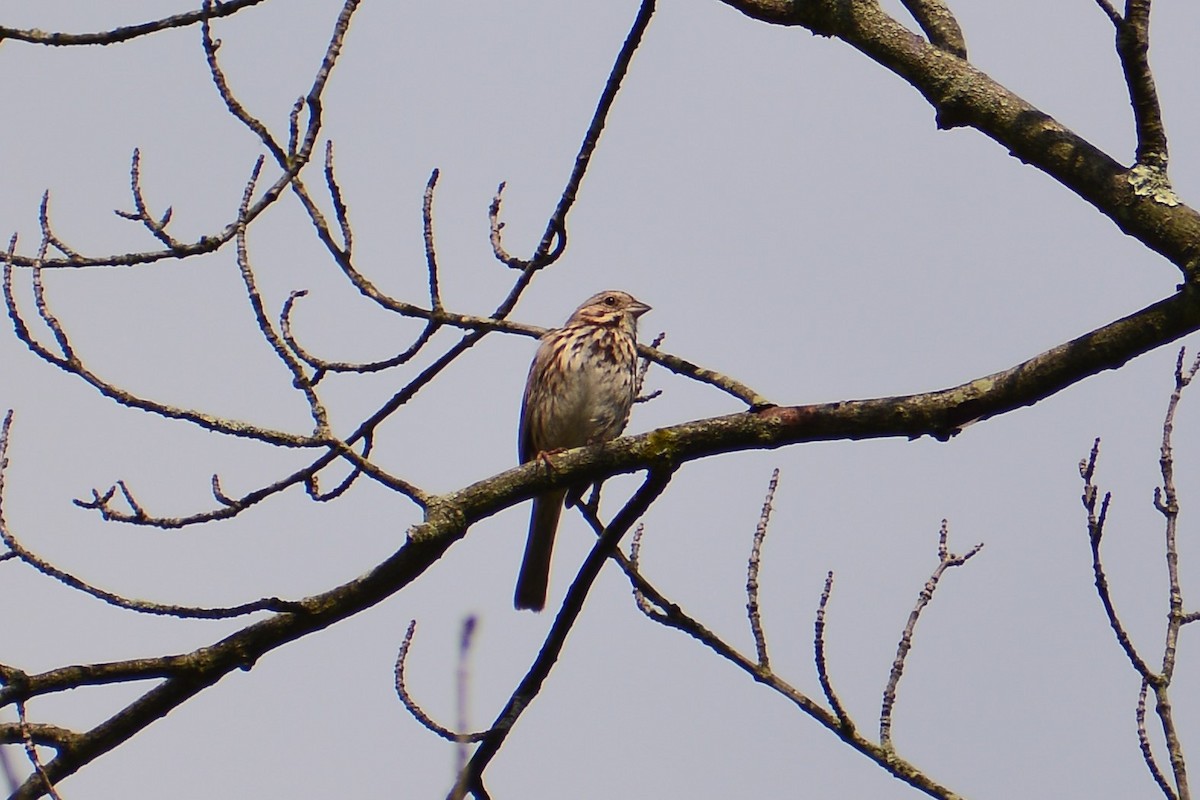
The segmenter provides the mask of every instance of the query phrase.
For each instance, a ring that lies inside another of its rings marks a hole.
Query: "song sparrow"
[[[522,404],[519,431],[519,457],[523,463],[556,451],[601,442],[617,437],[626,425],[634,398],[637,319],[651,308],[621,291],[607,291],[594,295],[576,309],[563,327],[545,333],[530,368]],[[545,605],[552,549],[559,518],[568,489],[558,489],[535,497],[526,548],[514,597],[515,608],[540,611]],[[571,498],[579,498],[585,486],[570,488]]]

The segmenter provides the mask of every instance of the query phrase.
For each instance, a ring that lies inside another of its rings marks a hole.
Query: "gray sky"
[[[931,109],[914,90],[842,43],[752,21],[718,3],[661,1],[571,216],[569,253],[534,282],[513,317],[554,326],[594,290],[623,288],[652,305],[642,336],[668,331],[665,349],[733,376],[779,403],[821,402],[941,389],[1009,366],[1170,294],[1179,274],[1082,201],[973,130],[937,131]],[[826,632],[833,682],[861,727],[872,732],[900,629],[935,561],[938,524],[948,517],[953,550],[987,543],[979,557],[947,575],[919,627],[892,728],[898,751],[966,797],[1153,796],[1132,727],[1138,682],[1110,633],[1093,588],[1077,464],[1097,434],[1105,439],[1099,479],[1116,493],[1105,547],[1115,598],[1136,640],[1156,662],[1166,608],[1160,521],[1150,502],[1176,347],[1164,348],[1038,404],[971,428],[951,441],[836,442],[689,463],[647,517],[642,564],[649,579],[711,627],[751,653],[744,608],[745,560],[771,468],[783,470],[760,581],[772,662],[785,679],[819,697],[811,651],[813,615],[826,570],[837,572]],[[385,291],[420,302],[426,282],[420,236],[420,197],[431,168],[441,169],[436,220],[445,301],[453,311],[488,314],[516,276],[491,260],[485,211],[502,179],[508,249],[526,255],[540,237],[637,2],[366,3],[358,13],[326,97],[326,125],[356,232],[356,265]],[[411,719],[391,690],[392,661],[409,618],[420,622],[409,664],[410,688],[434,717],[453,725],[455,648],[462,617],[479,615],[469,709],[473,729],[486,727],[532,659],[553,616],[513,612],[511,594],[527,526],[528,504],[481,522],[415,585],[369,612],[265,657],[252,672],[232,675],[62,785],[66,797],[442,797],[452,781],[453,749]],[[411,504],[365,480],[337,504],[315,505],[295,490],[230,522],[169,533],[110,525],[69,502],[123,477],[151,513],[179,515],[211,507],[210,475],[235,494],[274,480],[300,458],[119,407],[0,336],[0,406],[16,408],[4,515],[27,547],[108,590],[161,602],[214,604],[315,593],[352,578],[395,550],[418,515]],[[493,797],[914,797],[918,795],[690,639],[645,621],[611,565],[601,577],[554,673],[486,775]],[[36,247],[38,198],[48,188],[57,234],[87,255],[154,248],[146,232],[110,212],[129,208],[129,153],[141,147],[143,188],[155,209],[171,205],[180,239],[218,230],[234,214],[259,143],[227,115],[207,76],[197,28],[110,47],[47,49],[6,41],[0,49],[5,124],[0,127],[0,229]],[[157,399],[302,433],[307,408],[255,328],[230,249],[187,262],[47,275],[51,301],[91,367],[115,382]],[[1107,19],[1091,0],[953,0],[976,65],[1124,163],[1133,157],[1132,119]],[[456,488],[511,467],[530,339],[491,335],[381,430],[376,455],[382,466],[435,492]],[[0,660],[27,670],[192,650],[239,626],[134,617],[4,563]],[[419,326],[381,313],[346,284],[288,198],[250,232],[251,259],[273,310],[295,289],[311,290],[295,315],[301,341],[325,357],[366,362],[405,348]],[[270,3],[214,25],[229,80],[244,104],[282,135],[292,101],[307,89],[341,3]],[[1194,42],[1200,11],[1193,3],[1156,4],[1152,57],[1171,142],[1174,189],[1187,200],[1200,182]],[[178,1],[5,0],[0,25],[76,31],[103,29],[180,10]],[[740,410],[726,395],[655,369],[647,385],[665,396],[634,411],[630,432]],[[1178,425],[1185,596],[1200,585],[1190,520],[1200,459],[1200,397],[1185,398]],[[83,690],[30,703],[34,720],[89,727],[135,696],[128,687]],[[335,424],[342,432],[414,374],[411,369],[329,382]],[[1186,630],[1173,695],[1185,747],[1200,738],[1196,660]],[[568,514],[556,550],[550,604],[560,600],[592,534]],[[629,477],[606,486],[609,513],[637,481]]]

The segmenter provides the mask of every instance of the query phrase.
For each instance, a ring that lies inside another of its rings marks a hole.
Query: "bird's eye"
[[[608,295],[603,299],[604,304],[611,307],[617,304],[617,298],[613,295]]]

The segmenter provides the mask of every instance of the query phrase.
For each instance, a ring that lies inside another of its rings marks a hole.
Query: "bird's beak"
[[[635,318],[639,317],[652,309],[652,307],[639,301],[635,301],[629,308],[629,312]]]

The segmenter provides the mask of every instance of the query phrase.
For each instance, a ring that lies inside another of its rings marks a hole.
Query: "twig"
[[[642,356],[635,375],[634,392],[634,403],[642,403],[651,401],[662,394],[662,390],[656,390],[647,395],[643,395],[644,382],[651,362],[648,357]],[[666,332],[660,332],[649,345],[649,349],[657,350],[666,338]]]
[[[31,271],[31,281],[36,310],[40,318],[50,330],[62,353],[62,360],[69,364],[77,364],[79,361],[60,322],[50,310],[46,298],[40,263],[44,261],[52,235],[49,222],[48,211],[49,192],[44,192],[39,210],[39,220],[42,236],[35,263]]]
[[[217,55],[221,42],[213,38],[210,23],[213,0],[203,0],[201,22],[202,44],[206,61],[210,71],[210,75],[227,110],[237,119],[256,134],[265,147],[269,150],[277,163],[287,170],[289,157],[276,141],[265,124],[249,113],[232,92],[224,72],[220,66]],[[294,158],[302,164],[303,160],[298,152]]]
[[[896,754],[894,750],[872,742],[859,733],[843,709],[841,717],[829,712],[816,701],[794,687],[772,671],[761,669],[755,661],[739,652],[661,593],[640,574],[631,559],[616,551],[611,556],[621,567],[634,586],[636,594],[645,600],[638,606],[651,619],[663,625],[683,632],[731,663],[758,682],[770,688],[793,703],[797,708],[830,731],[841,740],[898,779],[930,796],[944,800],[962,800],[958,794],[933,780],[918,768]],[[584,508],[584,518],[592,519]],[[599,527],[598,520],[592,526]]]
[[[828,674],[824,637],[826,608],[831,595],[834,579],[834,571],[828,571],[819,601],[814,626],[814,657],[820,685],[841,727],[851,733],[855,727],[834,689]]]
[[[292,331],[291,317],[297,300],[308,295],[308,290],[294,290],[284,303],[280,316],[281,333],[284,341],[295,355],[314,369],[314,375],[310,380],[313,385],[318,384],[326,373],[368,373],[386,370],[407,363],[419,353],[441,326],[441,322],[430,318],[409,349],[381,361],[360,363],[325,360],[310,353],[296,340]],[[492,321],[481,323],[487,325]]]
[[[47,362],[77,376],[120,405],[145,411],[167,418],[190,422],[202,428],[239,437],[255,439],[270,444],[302,448],[323,446],[325,442],[319,438],[298,435],[256,426],[240,421],[226,419],[141,398],[104,380],[88,369],[75,355],[64,329],[50,309],[40,277],[36,275],[34,282],[35,303],[39,313],[51,329],[64,354],[57,355],[33,337],[16,303],[13,286],[13,254],[17,240],[14,235],[5,256],[3,275],[3,292],[9,316],[17,336],[30,350]],[[40,268],[35,268],[35,274],[40,272]]]
[[[62,800],[45,769],[37,752],[36,747],[29,728],[24,701],[18,701],[16,705],[25,751],[28,759],[43,783],[46,793],[56,800]]]
[[[983,546],[981,542],[962,555],[957,555],[950,552],[947,545],[948,533],[947,521],[943,520],[940,528],[938,550],[939,564],[926,582],[910,615],[903,631],[887,684],[884,690],[880,718],[880,745],[890,751],[893,747],[891,739],[892,717],[899,682],[903,673],[907,655],[911,648],[914,630],[922,612],[931,600],[943,573],[949,568],[960,566],[979,552]]]
[[[234,220],[218,230],[211,233],[204,234],[189,242],[176,241],[173,247],[157,251],[131,252],[95,257],[85,257],[71,249],[56,237],[52,237],[51,244],[66,256],[60,259],[48,258],[37,264],[44,270],[95,268],[102,267],[125,267],[145,265],[168,259],[181,260],[194,256],[216,252],[235,238],[238,221]],[[244,221],[249,224],[276,202],[295,176],[290,172],[283,172],[249,208],[244,216]],[[13,253],[10,258],[13,266],[27,268],[35,265],[36,258]],[[160,219],[155,224],[165,224],[166,219]],[[123,211],[117,214],[129,218]]]
[[[764,670],[770,670],[766,639],[762,624],[759,602],[759,583],[758,579],[762,552],[762,547],[768,529],[772,506],[779,479],[779,469],[775,468],[770,479],[759,520],[754,534],[751,554],[748,561],[746,591],[747,595],[746,609],[756,649],[758,664]]]
[[[713,386],[745,402],[751,410],[762,410],[776,405],[753,389],[726,375],[698,365],[676,356],[653,349],[644,345],[638,345],[639,355],[663,366],[673,372]]]
[[[1164,419],[1162,441],[1160,451],[1160,465],[1163,482],[1161,491],[1155,490],[1155,506],[1165,518],[1165,553],[1168,571],[1169,612],[1164,645],[1160,680],[1152,683],[1156,701],[1156,712],[1160,720],[1178,795],[1183,800],[1190,798],[1186,763],[1178,730],[1173,719],[1172,706],[1168,691],[1175,670],[1179,631],[1182,626],[1184,616],[1177,541],[1177,522],[1180,509],[1175,485],[1172,441],[1175,414],[1184,389],[1188,386],[1200,369],[1200,357],[1194,360],[1189,369],[1184,368],[1185,348],[1180,348],[1174,373],[1175,384]],[[1131,14],[1133,5],[1142,5],[1130,0]]]
[[[328,438],[330,434],[328,414],[300,363],[274,329],[268,317],[249,258],[247,240],[247,227],[244,222],[239,225],[236,240],[237,264],[259,330],[276,355],[292,375],[292,385],[305,396],[314,423],[313,438]],[[245,187],[240,214],[245,215],[264,161],[260,156]]]
[[[1184,615],[1177,541],[1177,523],[1180,510],[1174,477],[1174,464],[1172,442],[1175,414],[1184,389],[1188,386],[1200,368],[1200,357],[1196,358],[1188,370],[1184,369],[1185,349],[1181,348],[1178,355],[1175,371],[1175,386],[1169,401],[1163,425],[1163,434],[1160,449],[1160,468],[1163,480],[1162,489],[1155,491],[1155,506],[1165,518],[1165,554],[1168,572],[1169,618],[1165,642],[1161,674],[1164,681],[1169,682],[1174,675],[1179,629]]]
[[[311,463],[276,481],[248,492],[239,497],[230,497],[221,488],[218,480],[214,485],[214,498],[221,504],[220,508],[177,517],[151,515],[135,502],[124,481],[120,481],[103,493],[93,489],[90,500],[77,499],[73,501],[78,507],[97,510],[104,520],[167,529],[176,529],[236,516],[247,509],[297,484],[308,486],[320,471],[339,458],[347,460],[354,468],[349,480],[362,473],[383,485],[407,497],[424,509],[430,501],[430,495],[418,487],[383,470],[363,455],[356,452],[346,442],[330,442],[330,449]],[[131,507],[131,512],[124,512],[112,506],[112,500],[119,489]],[[314,497],[319,502],[337,496],[332,492]],[[369,430],[361,438],[365,440],[372,436]],[[333,492],[340,494],[346,487],[340,487]]]
[[[42,673],[30,675],[7,665],[0,665],[0,706],[5,706],[20,700],[92,686],[168,678],[186,668],[186,656],[168,655],[159,657],[61,667]],[[58,733],[53,740],[56,744],[68,743],[78,733]]]
[[[146,601],[129,599],[93,586],[37,556],[22,545],[11,532],[5,519],[3,506],[8,459],[8,448],[13,416],[13,412],[9,409],[0,425],[0,540],[15,557],[40,572],[72,588],[115,606],[142,613],[186,618],[221,619],[239,616],[265,610],[274,611],[295,610],[295,604],[275,598],[265,598],[233,607],[193,607],[155,603]]]
[[[654,13],[656,0],[642,0],[639,11],[614,63],[598,102],[591,121],[576,156],[573,168],[555,209],[549,219],[544,233],[532,257],[527,261],[508,256],[499,244],[499,231],[504,225],[498,221],[500,197],[505,185],[500,184],[490,210],[493,247],[498,259],[510,267],[523,270],[527,274],[553,263],[565,250],[567,242],[566,218],[575,201],[579,187],[587,170],[606,123],[607,118],[635,53]]]
[[[222,0],[214,8],[182,13],[143,23],[116,28],[108,31],[89,33],[48,32],[37,29],[25,30],[0,26],[0,40],[9,39],[31,43],[54,46],[87,45],[105,45],[118,43],[164,30],[191,25],[203,19],[232,16],[245,8],[259,4],[265,0]]]
[[[181,249],[183,245],[166,232],[166,228],[172,218],[172,208],[168,207],[160,218],[156,219],[150,215],[141,187],[140,168],[140,150],[135,147],[131,160],[130,177],[131,191],[134,202],[135,212],[116,210],[115,213],[122,218],[139,222],[157,239],[173,251]]]
[[[1111,500],[1111,493],[1106,493],[1100,505],[1099,513],[1095,512],[1098,489],[1093,481],[1101,440],[1097,438],[1087,459],[1080,462],[1080,472],[1085,484],[1082,500],[1088,516],[1087,523],[1092,556],[1094,582],[1111,628],[1130,662],[1143,680],[1153,684],[1158,678],[1139,654],[1115,610],[1102,561],[1100,549],[1108,510]]]
[[[489,240],[492,247],[494,258],[513,269],[524,269],[528,263],[509,254],[503,244],[502,231],[506,224],[499,219],[503,193],[506,187],[506,182],[502,181],[499,184],[488,209],[489,225]]]
[[[353,234],[351,225],[348,218],[348,210],[340,186],[337,182],[334,169],[333,148],[333,140],[327,140],[326,145],[324,168],[327,188],[334,207],[335,214],[342,236],[342,244],[341,251],[346,259],[351,259],[353,248]],[[297,101],[291,127],[292,131],[289,152],[295,152],[297,146],[296,141],[298,134],[297,122],[298,112],[301,107],[301,101]]]
[[[80,254],[68,245],[53,231],[49,216],[48,208],[50,193],[47,189],[43,194],[39,210],[39,224],[41,229],[43,242],[47,242],[61,254],[74,262],[82,258]],[[47,263],[52,260],[47,257],[44,247],[39,246],[39,253],[26,266],[36,267],[47,270]],[[15,253],[10,257],[17,258]]]
[[[639,565],[641,546],[645,528],[643,523],[639,523],[633,534],[631,541],[630,554],[627,561],[622,559],[620,551],[614,555],[626,575],[630,578],[636,605],[641,612],[652,618],[656,613],[643,592],[639,583],[635,578],[640,578]]]
[[[440,293],[438,277],[438,268],[433,228],[433,204],[434,192],[439,175],[439,170],[434,169],[431,174],[426,186],[422,204],[423,236],[428,270],[431,310],[435,315],[442,310],[442,301]]]
[[[469,733],[456,733],[434,721],[417,703],[408,690],[405,679],[406,660],[415,634],[416,620],[411,620],[399,649],[394,670],[394,686],[399,699],[412,716],[426,728],[440,737],[449,741],[461,744],[479,742],[489,731]],[[464,638],[468,635],[464,631]]]
[[[263,611],[280,612],[297,610],[297,603],[276,597],[268,597],[234,606],[224,607],[184,606],[128,598],[99,588],[57,567],[25,548],[10,531],[4,519],[0,516],[0,539],[15,557],[39,572],[69,587],[116,607],[144,614],[193,619],[229,619]],[[0,493],[4,482],[0,479]]]
[[[1149,683],[1142,679],[1135,715],[1139,746],[1146,764],[1158,786],[1168,800],[1178,800],[1178,796],[1169,784],[1157,763],[1145,724],[1146,718],[1146,702]]]
[[[1175,669],[1180,628],[1196,617],[1185,612],[1180,581],[1177,526],[1180,507],[1175,483],[1172,439],[1176,412],[1184,390],[1200,369],[1200,357],[1185,370],[1185,350],[1181,348],[1177,357],[1174,373],[1174,386],[1163,422],[1159,461],[1163,484],[1154,491],[1154,504],[1165,520],[1165,554],[1167,565],[1169,610],[1165,634],[1161,671],[1155,674],[1137,653],[1113,607],[1100,559],[1099,548],[1110,495],[1106,495],[1098,515],[1094,510],[1098,493],[1093,480],[1100,445],[1097,439],[1088,458],[1079,465],[1085,484],[1083,500],[1088,513],[1088,525],[1097,590],[1117,639],[1142,681],[1136,715],[1139,745],[1150,773],[1168,800],[1186,800],[1190,798],[1185,757],[1173,715],[1173,709],[1169,691]],[[1146,698],[1149,690],[1154,692],[1156,714],[1161,725],[1174,782],[1173,788],[1157,763],[1145,726]],[[1134,13],[1137,0],[1130,0],[1127,6],[1127,16]]]
[[[312,499],[318,502],[329,502],[339,497],[364,473],[366,465],[371,464],[368,460],[374,443],[374,433],[368,433],[363,438],[363,450],[357,462],[352,462],[353,466],[349,474],[333,489],[327,492],[320,492],[318,476],[314,474],[305,481],[306,490]]]

